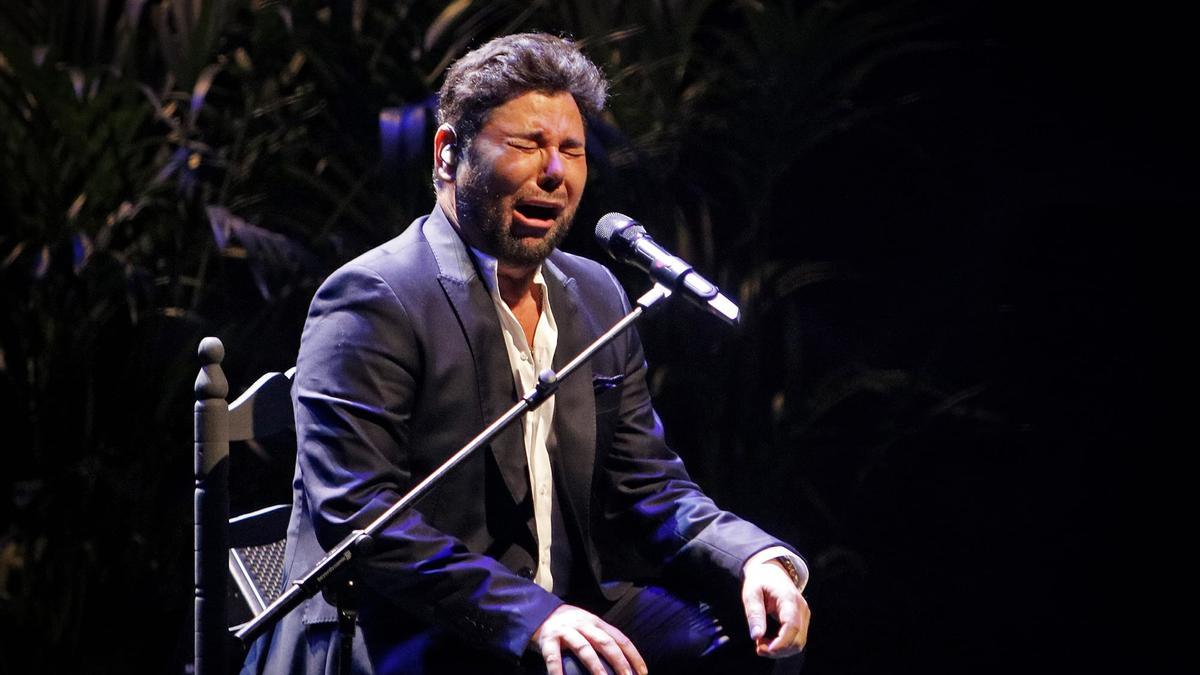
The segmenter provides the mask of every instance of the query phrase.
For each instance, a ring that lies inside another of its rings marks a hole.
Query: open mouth
[[[539,229],[547,229],[553,226],[556,219],[562,211],[561,207],[555,205],[529,202],[515,204],[514,211],[516,225]]]

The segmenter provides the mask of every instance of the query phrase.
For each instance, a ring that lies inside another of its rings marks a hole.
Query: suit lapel
[[[440,209],[436,208],[423,225],[423,233],[431,248],[439,269],[438,279],[459,321],[474,363],[481,414],[485,424],[490,424],[511,407],[517,400],[511,367],[501,339],[501,330],[493,301],[477,272],[473,258]],[[517,421],[490,442],[490,449],[506,485],[518,505],[529,499],[528,472],[525,456],[522,425]]]
[[[563,381],[555,395],[555,411],[552,427],[554,438],[551,451],[551,463],[557,490],[567,498],[559,500],[565,508],[566,521],[577,526],[583,542],[589,542],[589,512],[595,456],[595,401],[592,389],[592,371],[590,363],[585,364]],[[575,280],[565,275],[553,262],[553,256],[542,266],[558,331],[558,340],[553,361],[556,372],[588,346],[592,337],[586,330],[587,323],[580,315],[582,305]]]

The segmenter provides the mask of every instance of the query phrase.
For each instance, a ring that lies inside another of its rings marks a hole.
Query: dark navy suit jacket
[[[493,302],[468,251],[439,208],[394,239],[339,268],[317,291],[304,329],[293,388],[298,445],[293,514],[288,536],[285,583],[298,578],[348,533],[367,524],[513,404],[518,397]],[[466,663],[483,652],[515,663],[546,616],[564,601],[530,581],[536,546],[529,516],[530,497],[521,427],[518,423],[458,467],[413,510],[390,526],[356,567],[362,585],[360,627],[355,646],[355,670],[371,672],[468,672]],[[626,331],[560,386],[549,446],[557,498],[572,551],[574,595],[601,597],[608,581],[669,568],[735,589],[744,561],[755,552],[781,543],[751,524],[719,509],[689,478],[678,456],[668,448],[649,396],[643,352],[635,330]],[[559,331],[554,363],[558,369],[629,311],[629,302],[612,274],[596,262],[555,251],[542,268]],[[250,652],[247,671],[331,673],[330,638],[336,611],[318,595],[289,615]]]

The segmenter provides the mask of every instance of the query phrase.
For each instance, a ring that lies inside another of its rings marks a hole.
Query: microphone
[[[655,282],[684,296],[688,301],[712,313],[732,325],[738,325],[740,313],[738,307],[718,290],[716,286],[697,273],[684,261],[660,247],[636,221],[622,214],[614,212],[601,217],[594,232],[598,243],[616,259],[631,264],[648,273]]]

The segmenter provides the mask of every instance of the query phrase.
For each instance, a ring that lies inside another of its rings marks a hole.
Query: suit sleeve
[[[412,476],[408,455],[409,431],[421,369],[421,350],[404,303],[378,274],[366,267],[344,267],[323,284],[313,301],[303,334],[294,388],[297,428],[299,477],[317,539],[326,551],[355,529],[366,526],[425,476]],[[461,541],[429,525],[415,508],[392,523],[376,541],[371,555],[359,559],[357,569],[365,586],[423,617],[457,632],[467,641],[519,658],[535,629],[562,601],[526,579],[517,576],[494,559],[471,552]]]
[[[719,508],[690,477],[681,459],[666,443],[662,423],[652,405],[646,378],[646,363],[640,340],[635,329],[631,329],[624,355],[624,375],[615,430],[605,460],[608,495],[604,517],[615,531],[630,534],[652,563],[682,567],[698,575],[706,575],[715,571],[725,574],[727,579],[740,580],[743,565],[753,554],[773,546],[790,547],[749,522]],[[627,312],[628,302],[618,284],[617,291]]]

